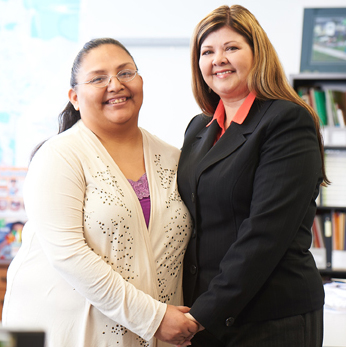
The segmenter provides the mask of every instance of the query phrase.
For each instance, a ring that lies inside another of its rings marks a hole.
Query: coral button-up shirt
[[[252,92],[250,92],[234,116],[231,122],[235,122],[239,124],[242,124],[246,118],[254,101],[256,97],[256,95]],[[226,130],[224,125],[225,121],[225,117],[226,117],[224,105],[221,99],[215,111],[213,118],[210,123],[207,124],[207,128],[214,120],[216,120],[220,128],[220,130],[216,137],[214,144],[218,141],[225,132]]]

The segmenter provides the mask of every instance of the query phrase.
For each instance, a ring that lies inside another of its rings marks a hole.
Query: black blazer
[[[311,242],[311,228],[316,210],[315,202],[322,179],[321,158],[315,129],[311,115],[303,108],[291,102],[280,100],[260,102],[256,99],[243,124],[232,123],[218,142],[213,146],[214,139],[219,128],[216,120],[207,128],[210,118],[202,114],[194,117],[187,128],[178,170],[178,182],[180,193],[194,220],[194,230],[185,256],[183,281],[185,305],[191,306],[191,314],[207,329],[222,340],[226,339],[230,326],[245,322],[253,322],[279,318],[306,313],[321,308],[324,302],[324,292],[321,278],[309,249]]]

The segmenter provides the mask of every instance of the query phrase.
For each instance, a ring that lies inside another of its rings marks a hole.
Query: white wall
[[[196,23],[215,8],[221,5],[234,3],[221,0],[177,0],[173,1],[151,0],[141,1],[131,0],[124,1],[100,0],[84,0],[82,13],[84,17],[81,28],[81,41],[86,41],[93,37],[110,36],[117,38],[164,37],[173,37],[190,38]],[[189,48],[166,48],[150,49],[129,47],[138,65],[145,82],[145,98],[140,117],[140,125],[178,147],[182,144],[184,130],[191,117],[200,112],[194,101],[190,88]],[[346,0],[335,0],[327,2],[323,0],[291,0],[287,1],[271,0],[244,0],[235,2],[249,9],[256,17],[266,32],[277,51],[287,75],[299,73],[304,7],[346,7]]]
[[[41,24],[42,17],[36,18],[37,13],[36,4],[40,3],[41,11],[50,10],[64,14],[68,7],[58,6],[58,0],[34,1],[12,0],[0,0],[0,79],[2,83],[0,89],[0,165],[26,166],[31,152],[36,144],[57,132],[57,117],[67,101],[70,69],[75,55],[86,41],[98,37],[113,37],[122,40],[146,38],[182,38],[189,42],[195,25],[214,8],[229,2],[217,0],[80,0],[79,25],[79,42],[75,42],[62,35],[46,39],[38,39],[32,36],[32,23]],[[183,47],[128,47],[135,59],[144,80],[144,102],[140,115],[140,125],[170,143],[178,147],[182,145],[184,131],[189,120],[200,111],[193,98],[190,86],[190,65],[189,48],[188,44]],[[236,3],[246,7],[255,15],[271,40],[278,53],[287,75],[299,73],[303,20],[303,8],[308,7],[346,7],[346,0],[330,0],[328,4],[323,0],[243,0]],[[14,30],[6,30],[7,25],[12,26],[15,21]],[[46,28],[41,28],[41,33],[46,34]],[[5,119],[7,114],[11,116],[9,122]],[[77,0],[70,3],[78,4]]]

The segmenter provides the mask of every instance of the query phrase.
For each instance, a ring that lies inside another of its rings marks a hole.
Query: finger
[[[195,324],[191,326],[191,325],[187,328],[188,332],[192,335],[196,334],[199,330],[200,326],[197,322],[193,321],[190,321],[194,323]]]
[[[177,309],[183,313],[188,313],[190,310],[190,308],[185,306],[177,306]]]

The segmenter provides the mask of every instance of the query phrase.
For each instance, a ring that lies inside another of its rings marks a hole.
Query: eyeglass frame
[[[116,77],[119,82],[121,83],[125,83],[130,82],[135,78],[138,73],[138,69],[136,70],[129,69],[125,69],[120,71],[115,75],[110,75],[112,76],[106,75],[99,75],[94,77],[90,80],[85,82],[75,83],[73,86],[73,88],[78,85],[87,84],[89,84],[95,87],[96,88],[104,88],[109,86],[113,77]],[[101,86],[97,86],[97,85],[92,83],[92,81],[101,76],[105,76],[109,77],[108,83],[105,85]],[[118,76],[121,73],[125,71],[129,71],[134,72],[134,76],[130,79],[126,81],[121,81]]]

